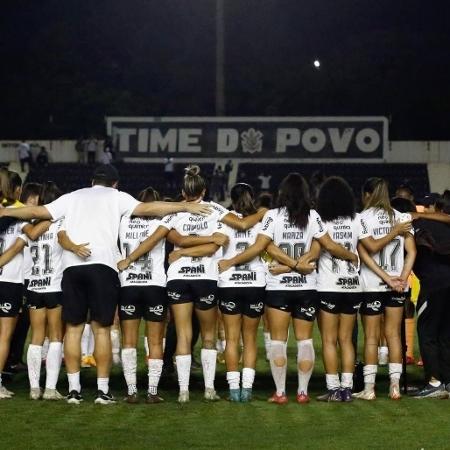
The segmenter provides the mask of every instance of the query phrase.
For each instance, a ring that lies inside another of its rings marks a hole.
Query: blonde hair
[[[182,188],[187,198],[198,198],[206,188],[206,183],[204,179],[200,174],[200,167],[197,165],[190,165],[184,169],[185,173],[183,180],[183,184]]]
[[[367,179],[362,188],[363,193],[369,195],[364,205],[364,210],[371,208],[381,209],[387,212],[391,224],[395,223],[394,222],[394,210],[391,205],[390,202],[388,184],[384,179],[376,177],[371,178]]]

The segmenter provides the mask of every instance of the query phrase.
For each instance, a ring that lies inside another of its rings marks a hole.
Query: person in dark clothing
[[[417,324],[420,350],[424,364],[425,377],[427,385],[417,393],[416,398],[448,398],[450,390],[450,253],[450,225],[432,220],[419,219],[414,222],[415,236],[417,248],[417,256],[414,267],[414,271],[421,283],[421,290],[417,306],[418,314]],[[435,210],[450,214],[450,202],[443,200],[438,200]]]

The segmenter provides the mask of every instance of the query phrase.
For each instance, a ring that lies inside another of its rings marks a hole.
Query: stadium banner
[[[163,117],[107,117],[107,134],[112,137],[116,149],[122,158],[159,158],[163,157],[222,158],[287,158],[349,160],[383,160],[388,144],[388,120],[384,117]]]

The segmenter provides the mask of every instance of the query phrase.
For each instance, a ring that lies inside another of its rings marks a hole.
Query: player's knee
[[[313,365],[313,361],[307,360],[302,360],[298,362],[298,369],[303,372],[307,372],[312,369]]]
[[[207,349],[213,349],[215,348],[215,344],[213,340],[214,339],[206,338],[202,340],[202,348]]]
[[[286,358],[284,357],[276,357],[278,358],[274,358],[273,362],[275,366],[279,367],[283,367],[287,362]]]

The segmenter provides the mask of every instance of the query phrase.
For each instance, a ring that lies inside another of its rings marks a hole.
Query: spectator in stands
[[[110,136],[106,136],[104,141],[103,148],[104,152],[108,152],[112,155],[111,156],[110,162],[115,160],[115,153],[114,151],[112,138]]]
[[[175,171],[174,164],[174,158],[170,157],[167,157],[164,162],[164,173],[166,182],[166,186],[168,190],[174,189],[176,188],[174,175]]]
[[[27,142],[23,140],[18,146],[17,149],[18,157],[20,162],[21,168],[21,172],[25,172],[25,165],[27,162],[28,166],[28,170],[29,170],[32,164],[32,156],[30,146]]]
[[[403,198],[408,200],[414,203],[415,202],[414,197],[414,192],[411,186],[406,182],[404,182],[398,186],[395,193],[395,197],[398,198]]]
[[[257,177],[260,181],[260,191],[264,192],[265,191],[269,191],[270,189],[270,181],[272,177],[271,175],[267,175],[267,174],[268,173],[264,172]]]
[[[318,170],[314,172],[313,173],[309,180],[310,191],[311,195],[311,199],[313,207],[315,206],[317,197],[320,189],[322,185],[327,178],[327,177],[322,171]]]
[[[228,160],[224,168],[225,180],[226,184],[226,188],[227,192],[229,190],[230,176],[231,173],[233,169],[233,164],[232,160]]]
[[[78,155],[78,163],[83,164],[85,163],[85,148],[86,146],[84,141],[82,137],[81,137],[76,141],[75,148],[75,149]]]
[[[36,163],[38,167],[47,167],[49,163],[48,153],[45,147],[43,146],[40,147],[40,151],[38,154],[36,158]]]
[[[111,164],[113,157],[111,151],[109,147],[104,147],[99,159],[101,164]]]
[[[247,175],[245,171],[241,170],[239,170],[237,178],[237,181],[238,183],[243,182],[247,182]]]
[[[96,138],[95,137],[91,137],[87,142],[86,149],[87,147],[88,164],[95,164],[96,160],[96,156],[98,148],[98,142]]]

